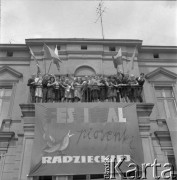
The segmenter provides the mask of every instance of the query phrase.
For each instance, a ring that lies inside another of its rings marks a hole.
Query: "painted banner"
[[[104,174],[105,169],[104,165],[105,161],[105,157],[118,158],[119,160],[123,155],[128,163],[132,160],[138,164],[143,163],[143,151],[139,131],[136,109],[136,104],[122,103],[111,103],[108,102],[104,103],[53,103],[35,104],[35,114],[36,118],[35,133],[35,137],[33,146],[31,166],[30,176],[61,175],[92,174]]]

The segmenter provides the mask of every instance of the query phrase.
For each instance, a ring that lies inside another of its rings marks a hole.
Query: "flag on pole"
[[[39,63],[33,52],[31,48],[29,46],[30,53],[36,64],[37,70],[37,74],[41,74],[41,69],[40,71]]]
[[[136,49],[135,47],[132,57],[130,59],[129,66],[128,70],[129,72],[134,69],[134,61],[136,53]]]
[[[122,64],[123,63],[122,60],[122,53],[121,48],[120,48],[117,54],[115,55],[117,56],[113,56],[113,63],[115,68],[117,68],[117,66]]]
[[[59,57],[55,52],[56,51],[54,51],[49,47],[45,44],[44,45],[44,58],[49,59],[51,59],[55,65],[56,65],[58,70],[60,70],[60,67],[59,62],[62,62]]]

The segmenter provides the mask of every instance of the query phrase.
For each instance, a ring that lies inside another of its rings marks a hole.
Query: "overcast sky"
[[[97,18],[96,9],[100,1],[83,1],[79,0],[75,1],[49,0],[1,0],[1,43],[25,43],[25,39],[32,38],[102,38],[101,31],[100,20],[96,24],[95,22]],[[103,22],[105,39],[138,39],[143,40],[143,45],[158,45],[177,46],[177,2],[173,1],[108,1],[104,1],[105,12],[103,15]]]

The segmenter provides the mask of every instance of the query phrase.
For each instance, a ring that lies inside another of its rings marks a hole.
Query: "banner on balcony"
[[[61,175],[88,174],[104,174],[105,170],[105,158],[108,157],[112,159],[116,158],[118,160],[124,156],[127,163],[133,161],[139,164],[143,163],[143,153],[141,141],[139,134],[139,130],[135,104],[123,103],[125,104],[117,103],[110,103],[56,103],[52,104],[48,103],[35,105],[35,114],[36,118],[35,133],[35,137],[33,146],[31,166],[30,176]]]

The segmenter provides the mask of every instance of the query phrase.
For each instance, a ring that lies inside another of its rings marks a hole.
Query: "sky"
[[[98,17],[96,10],[100,1],[94,0],[84,0],[86,1],[78,0],[74,1],[74,0],[67,1],[61,0],[1,0],[1,17],[0,36],[1,34],[0,43],[25,43],[25,39],[34,38],[97,38],[102,39],[100,19],[95,23]],[[103,14],[103,19],[104,39],[136,39],[143,40],[143,45],[177,46],[177,1],[124,1],[108,0],[103,2],[103,8],[105,8],[105,12]]]

